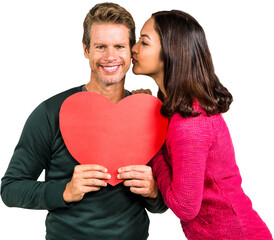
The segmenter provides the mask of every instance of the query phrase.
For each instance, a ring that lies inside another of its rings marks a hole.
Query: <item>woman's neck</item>
[[[152,77],[158,86],[160,90],[164,95],[166,97],[167,97],[166,92],[164,86],[164,78],[161,74],[161,76],[157,75],[158,76],[152,76]]]

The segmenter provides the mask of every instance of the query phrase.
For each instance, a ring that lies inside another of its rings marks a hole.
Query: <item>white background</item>
[[[255,209],[267,224],[273,234],[274,232],[274,196],[273,192],[274,176],[273,154],[274,118],[272,102],[273,98],[273,65],[274,47],[273,26],[274,20],[273,9],[273,1],[262,0],[258,1],[232,0],[228,1],[216,0],[205,0],[131,1],[115,1],[131,12],[136,22],[138,39],[141,27],[154,11],[178,9],[188,12],[198,20],[205,30],[215,66],[216,73],[223,84],[230,90],[234,97],[234,101],[229,112],[224,115],[231,133],[235,148],[237,161],[243,180],[243,188],[252,201]],[[45,1],[37,0],[1,0],[0,9],[0,73],[1,85],[0,104],[1,108],[0,140],[1,154],[0,177],[4,174],[26,119],[33,109],[42,101],[62,91],[88,82],[90,72],[88,61],[84,58],[81,44],[82,34],[82,23],[87,12],[95,4],[102,1],[50,0]],[[0,199],[0,239],[22,239],[35,240],[44,239],[45,231],[44,221],[47,211],[28,210],[6,207]],[[169,211],[161,215],[150,215],[151,222],[150,235],[150,240],[163,239],[179,240],[184,238],[178,219]],[[126,88],[130,90],[141,88],[150,88],[156,94],[157,88],[152,79],[142,76],[134,76],[130,70],[127,76]]]

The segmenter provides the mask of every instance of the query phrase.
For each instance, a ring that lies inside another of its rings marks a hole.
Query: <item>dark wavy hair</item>
[[[183,117],[197,116],[201,114],[193,109],[193,103],[197,101],[200,106],[204,109],[208,116],[226,112],[233,100],[232,96],[228,90],[221,84],[214,72],[214,67],[204,31],[196,19],[184,12],[178,10],[162,11],[151,14],[155,22],[154,25],[156,31],[159,35],[161,43],[161,52],[160,56],[164,63],[164,85],[167,96],[166,99],[159,89],[158,96],[163,102],[161,112],[165,117],[170,117],[177,112]]]

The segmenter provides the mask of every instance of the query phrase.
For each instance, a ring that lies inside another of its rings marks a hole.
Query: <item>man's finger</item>
[[[107,185],[107,183],[105,181],[97,179],[86,179],[83,183],[84,186],[95,187],[106,187]]]
[[[122,167],[118,169],[118,173],[128,172],[133,171],[144,172],[151,171],[151,167],[146,165],[132,165],[128,166]]]
[[[149,187],[149,182],[141,180],[125,180],[124,182],[124,186],[128,187],[132,187],[145,188]]]
[[[123,172],[117,175],[117,178],[120,179],[124,180],[129,179],[146,180],[151,180],[152,178],[152,174],[148,174],[143,172],[133,171],[129,171],[131,172]]]
[[[79,165],[75,166],[75,167],[74,171],[78,172],[91,171],[96,171],[107,172],[108,170],[103,166],[95,164],[82,164],[84,165]]]
[[[149,195],[149,191],[147,189],[143,188],[134,187],[130,187],[130,191],[133,193],[141,195],[144,197],[148,197]]]
[[[78,176],[81,176],[82,179],[110,179],[111,177],[112,176],[108,173],[97,171],[84,171],[86,172],[82,172],[81,175],[79,174]]]

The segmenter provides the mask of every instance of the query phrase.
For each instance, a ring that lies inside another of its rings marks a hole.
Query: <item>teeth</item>
[[[111,67],[103,67],[107,70],[111,70],[109,71],[114,70],[118,68],[118,66],[113,66]]]

